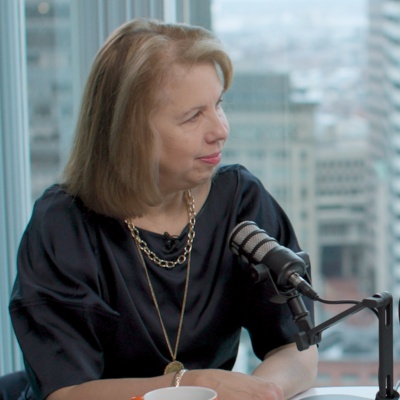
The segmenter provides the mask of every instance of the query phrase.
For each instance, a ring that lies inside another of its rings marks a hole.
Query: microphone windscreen
[[[276,240],[267,235],[265,231],[261,229],[253,221],[244,221],[237,225],[231,233],[229,241],[232,251],[238,255],[245,255],[246,260],[249,256],[253,259],[252,261],[260,262],[270,250],[280,245],[276,241]]]

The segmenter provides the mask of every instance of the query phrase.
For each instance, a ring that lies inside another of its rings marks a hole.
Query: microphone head
[[[267,254],[275,247],[279,246],[278,242],[267,234],[265,230],[260,229],[255,222],[249,221],[245,221],[238,224],[232,231],[228,240],[230,247],[233,253],[241,257],[242,260],[248,263],[254,262],[259,263],[264,257]]]
[[[230,248],[235,255],[239,256],[242,261],[253,266],[256,276],[256,281],[265,280],[264,276],[270,276],[276,286],[282,288],[286,291],[296,289],[303,294],[315,300],[319,296],[306,281],[300,277],[305,276],[307,266],[303,257],[289,249],[280,245],[277,240],[269,236],[264,230],[259,228],[255,222],[249,221],[244,221],[237,225],[232,231],[228,240]],[[266,267],[268,274],[265,273],[265,269],[260,268],[260,266]]]

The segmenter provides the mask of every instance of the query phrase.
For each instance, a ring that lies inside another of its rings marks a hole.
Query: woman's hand
[[[218,400],[285,400],[310,388],[314,383],[317,373],[318,355],[316,345],[304,351],[299,351],[294,343],[292,343],[276,349],[266,355],[263,362],[256,369],[251,376],[242,373],[211,369],[205,370],[194,370],[186,372],[182,378],[181,385],[193,385],[209,387],[217,391],[218,395]]]
[[[198,386],[208,387],[214,389],[218,394],[218,400],[284,400],[282,389],[276,383],[269,382],[262,378],[237,372],[233,372],[222,370],[210,369],[204,370],[191,370],[185,373],[181,381],[181,385]]]

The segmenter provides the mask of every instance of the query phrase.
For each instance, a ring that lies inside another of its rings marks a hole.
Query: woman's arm
[[[267,354],[264,360],[256,369],[251,376],[241,373],[210,369],[206,370],[198,370],[188,371],[183,377],[181,381],[181,385],[190,385],[210,387],[217,391],[219,400],[280,400],[287,399],[310,388],[314,383],[317,373],[318,355],[316,345],[304,351],[299,351],[294,343],[277,348]]]
[[[310,388],[313,384],[317,374],[318,354],[316,346],[311,347],[307,350],[303,351],[299,351],[294,343],[292,343],[276,349],[267,354],[264,360],[256,369],[252,375],[213,369],[199,370],[188,371],[183,377],[181,381],[181,385],[188,385],[209,387],[217,391],[219,400],[280,400],[287,399]]]
[[[59,389],[49,395],[45,400],[78,400],[82,399],[89,400],[129,400],[134,396],[144,395],[145,393],[158,388],[171,386],[174,377],[174,373],[152,378],[126,378],[112,379],[96,380],[80,384]]]
[[[282,388],[284,398],[287,399],[310,388],[314,384],[317,374],[318,354],[317,347],[313,346],[308,349],[303,351],[299,351],[294,342],[276,349],[267,354],[262,363],[254,370],[253,375],[277,384]]]
[[[316,376],[318,357],[315,345],[306,351],[298,351],[295,344],[290,344],[276,349],[268,354],[252,375],[215,369],[191,370],[185,373],[181,381],[181,385],[210,387],[217,391],[219,400],[280,400],[287,399],[307,389],[312,386]],[[171,386],[174,374],[167,375],[151,378],[133,378],[98,380],[60,389],[49,395],[47,400],[72,400],[76,399],[95,400],[127,400],[136,395],[142,395],[147,392],[158,388]]]

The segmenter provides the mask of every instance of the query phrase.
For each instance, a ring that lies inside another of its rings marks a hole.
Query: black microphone
[[[277,286],[283,289],[292,288],[296,289],[302,294],[314,300],[320,297],[303,277],[306,273],[307,266],[304,260],[297,254],[291,250],[282,246],[273,238],[268,235],[265,230],[260,229],[255,222],[249,221],[244,221],[236,226],[231,233],[228,242],[233,253],[237,255],[245,262],[249,264],[261,264],[267,267]]]

